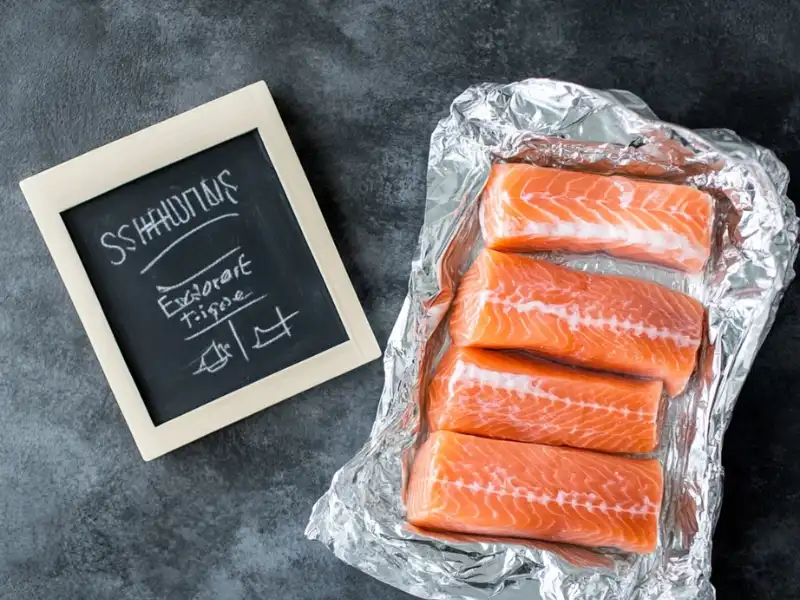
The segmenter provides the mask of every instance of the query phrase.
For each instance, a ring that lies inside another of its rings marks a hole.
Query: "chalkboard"
[[[143,459],[151,460],[380,357],[381,352],[266,83],[261,80],[97,148],[22,180],[20,186]],[[86,403],[105,401],[102,389]]]
[[[258,132],[251,131],[176,162],[60,213],[127,365],[155,426],[162,424],[233,391],[348,341],[348,335]]]

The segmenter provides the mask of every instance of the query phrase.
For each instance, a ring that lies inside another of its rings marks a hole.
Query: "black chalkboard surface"
[[[253,131],[212,147],[60,213],[154,424],[162,424],[224,395],[347,341],[347,333],[258,133]]]

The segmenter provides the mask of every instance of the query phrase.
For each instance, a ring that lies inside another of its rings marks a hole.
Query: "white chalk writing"
[[[245,360],[249,362],[249,358],[243,344],[242,343],[237,331],[232,321],[227,321],[232,334],[240,349]]]
[[[268,295],[254,292],[255,283],[253,263],[239,244],[205,260],[184,277],[177,277],[171,269],[176,266],[173,261],[154,270],[172,273],[171,280],[155,285],[157,305],[165,318],[178,326],[187,342],[205,335],[202,354],[191,364],[196,365],[193,375],[218,373],[232,361],[250,361],[251,352],[267,348],[283,338],[291,338],[293,333],[290,321],[300,314],[298,310],[284,315],[279,306],[273,306],[276,320],[251,327],[252,333],[242,328],[243,318],[237,318],[240,330],[231,318],[266,299]],[[109,262],[118,267],[132,253],[170,232],[173,239],[139,271],[143,276],[178,245],[216,221],[241,216],[237,211],[205,216],[216,206],[240,203],[235,194],[240,188],[231,181],[231,173],[226,168],[213,179],[202,179],[197,185],[167,198],[113,231],[102,232],[100,244],[109,251]],[[185,246],[179,253],[185,257],[193,248]],[[219,325],[227,323],[226,327],[217,329]]]
[[[199,360],[199,367],[194,371],[193,375],[197,375],[204,372],[210,373],[214,373],[225,367],[232,356],[229,350],[231,344],[221,344],[214,340],[203,352]]]
[[[256,342],[252,347],[255,349],[261,349],[273,343],[279,339],[286,336],[291,337],[291,330],[288,324],[288,320],[299,314],[298,310],[284,317],[281,312],[279,307],[275,306],[275,311],[278,318],[278,322],[271,326],[263,329],[257,326],[254,327],[253,330]]]
[[[218,325],[228,320],[234,315],[259,302],[268,296],[265,294],[258,297],[245,304],[238,307],[236,309],[225,315],[220,317],[219,319],[202,329],[185,338],[187,341],[195,338],[212,329]]]
[[[227,168],[210,179],[203,178],[198,184],[166,198],[149,208],[141,215],[135,216],[114,230],[103,232],[100,236],[100,244],[110,251],[109,260],[113,266],[123,265],[129,253],[136,252],[141,246],[146,246],[161,236],[180,228],[224,203],[236,205],[240,202],[233,193],[240,188],[230,181],[231,173]],[[152,266],[155,260],[142,271],[143,273]]]
[[[198,276],[206,272],[234,253],[230,252],[177,285],[164,288],[159,287],[159,291],[164,290],[173,290],[181,286],[187,286],[179,294],[162,294],[157,301],[163,313],[168,319],[199,303],[211,295],[223,290],[228,284],[250,276],[252,274],[251,261],[245,259],[245,253],[240,253],[234,266],[225,268],[215,276],[201,281],[194,281]],[[239,302],[247,298],[242,290],[238,288],[230,298],[231,302]],[[180,318],[184,318],[185,311]]]
[[[260,350],[269,346],[284,337],[291,338],[292,334],[289,320],[297,316],[300,311],[295,311],[288,315],[284,316],[279,307],[275,305],[274,309],[277,317],[277,322],[265,328],[254,326],[253,331],[255,342],[251,348],[255,350]],[[215,339],[203,352],[199,360],[199,366],[193,374],[206,373],[214,373],[224,368],[233,357],[230,343],[220,343]],[[228,320],[227,323],[232,336],[239,348],[244,359],[249,362],[250,358],[233,322]],[[186,339],[189,340],[214,327],[216,323]]]

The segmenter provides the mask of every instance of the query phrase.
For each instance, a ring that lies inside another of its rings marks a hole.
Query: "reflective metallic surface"
[[[721,444],[735,401],[754,357],[771,324],[781,295],[793,277],[799,227],[792,203],[785,196],[789,172],[770,151],[752,144],[725,130],[687,130],[658,120],[642,100],[625,91],[598,91],[563,82],[537,79],[506,85],[478,85],[467,90],[453,102],[450,115],[439,123],[431,138],[425,220],[411,274],[409,292],[385,351],[385,384],[371,436],[360,452],[335,475],[329,490],[314,507],[305,535],[325,543],[340,559],[391,585],[425,598],[592,599],[714,599],[710,578],[711,538],[722,498]],[[686,391],[668,404],[659,456],[665,466],[665,491],[658,552],[647,556],[624,555],[546,543],[417,532],[405,524],[402,498],[404,474],[424,430],[420,417],[421,390],[447,335],[442,324],[460,277],[481,245],[477,214],[478,199],[493,160],[525,160],[543,165],[663,179],[704,189],[716,197],[715,243],[707,270],[700,277],[599,256],[549,256],[575,268],[644,277],[694,295],[708,307],[708,338],[701,349],[697,372]]]

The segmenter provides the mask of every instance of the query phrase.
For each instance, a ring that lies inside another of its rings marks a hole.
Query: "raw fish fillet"
[[[450,334],[456,346],[525,349],[565,362],[663,380],[668,395],[675,396],[684,389],[694,369],[703,331],[704,307],[695,299],[657,284],[625,277],[585,273],[529,257],[484,250],[463,277],[456,297],[450,323]]]
[[[497,250],[522,252],[555,250],[582,253],[601,251],[617,257],[660,264],[690,272],[702,271],[710,253],[713,200],[708,194],[686,186],[540,167],[528,164],[494,164],[482,197],[481,220],[486,247]]]
[[[407,520],[413,525],[421,528],[475,534],[531,538],[596,547],[610,547],[637,553],[650,553],[656,548],[663,481],[660,463],[654,459],[639,460],[574,449],[489,439],[443,431],[432,434],[419,451],[413,466],[406,495]]]
[[[445,430],[500,439],[568,446],[620,453],[648,453],[657,447],[659,438],[658,415],[663,386],[660,381],[637,380],[604,373],[591,372],[528,358],[507,355],[500,352],[465,348],[450,348],[441,360],[429,387],[427,412],[429,429]]]

